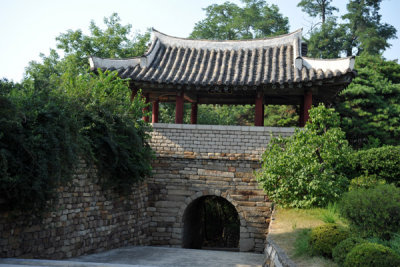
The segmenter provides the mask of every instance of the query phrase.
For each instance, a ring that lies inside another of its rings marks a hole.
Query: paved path
[[[39,260],[19,259],[0,259],[0,267],[34,266],[71,267],[126,267],[130,266],[141,267],[169,266],[179,267],[183,266],[196,267],[211,266],[220,267],[230,266],[241,267],[261,267],[265,256],[262,254],[239,252],[216,251],[161,247],[145,247],[133,246],[131,247],[126,247],[95,254],[83,256],[62,261]]]

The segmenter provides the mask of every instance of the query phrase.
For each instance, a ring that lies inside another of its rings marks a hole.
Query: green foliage
[[[0,198],[6,202],[5,208],[12,211],[16,210],[38,214],[49,206],[56,196],[56,189],[70,180],[78,157],[83,157],[90,162],[94,162],[101,175],[101,182],[105,187],[127,192],[135,182],[142,180],[151,170],[150,161],[152,153],[148,143],[149,125],[140,120],[145,104],[140,95],[131,102],[128,82],[118,78],[116,73],[103,73],[99,71],[97,76],[87,72],[88,66],[87,56],[91,54],[106,57],[131,56],[143,54],[149,35],[138,35],[131,41],[130,33],[131,25],[121,26],[118,15],[114,14],[109,18],[105,19],[106,29],[102,30],[92,22],[90,36],[83,35],[81,31],[69,31],[57,38],[59,48],[63,49],[65,57],[61,58],[55,50],[51,50],[49,56],[41,55],[43,62],[31,62],[26,69],[25,79],[21,85],[16,85],[3,79],[0,83]]]
[[[254,105],[208,105],[202,104],[198,106],[198,117],[197,124],[218,125],[254,125],[254,120],[255,114],[254,109]],[[269,105],[265,107],[265,116],[264,125],[269,126],[288,127],[298,125],[298,116],[294,106],[276,105]],[[175,119],[175,105],[172,103],[161,103],[160,106],[159,117],[159,121],[163,123],[174,123]],[[184,104],[184,123],[190,123],[190,104]]]
[[[96,25],[94,21],[90,22],[89,35],[85,35],[82,30],[69,30],[65,33],[60,34],[57,38],[57,48],[62,50],[64,57],[60,57],[56,50],[51,49],[48,56],[41,54],[41,62],[31,61],[26,69],[24,82],[25,86],[29,85],[32,88],[44,88],[60,86],[60,77],[66,72],[77,75],[85,74],[89,68],[88,56],[95,56],[109,58],[126,57],[130,57],[142,55],[146,51],[148,42],[150,38],[150,33],[140,34],[141,33],[132,34],[131,31],[132,26],[130,24],[126,25],[121,25],[119,16],[114,12],[110,17],[104,19],[104,29]]]
[[[308,255],[312,255],[312,248],[310,244],[310,239],[311,229],[300,229],[295,240],[294,245],[295,252],[295,256]]]
[[[375,243],[383,245],[387,247],[389,247],[398,255],[400,255],[400,233],[396,233],[392,234],[390,239],[389,240],[381,239],[376,237],[368,238],[368,241],[372,243]]]
[[[379,13],[382,0],[367,0],[363,1],[357,0],[350,0],[347,6],[348,13],[341,17],[348,21],[345,23],[346,33],[346,40],[343,45],[348,56],[356,54],[356,55],[360,55],[364,52],[373,55],[380,55],[386,48],[391,47],[387,40],[396,38],[396,29],[391,25],[381,22],[381,16]]]
[[[366,237],[373,236],[385,239],[390,239],[391,234],[400,231],[400,188],[397,188],[393,185],[381,185],[370,189],[360,189],[347,192],[343,197],[339,204],[341,215],[349,221],[351,228],[360,233],[361,237]]]
[[[334,248],[332,252],[332,256],[334,260],[339,266],[343,266],[345,260],[347,255],[353,248],[359,244],[367,242],[367,241],[358,237],[350,237],[342,241]]]
[[[288,32],[289,28],[288,18],[284,17],[279,13],[279,8],[275,5],[269,5],[263,0],[242,0],[244,7],[240,7],[235,4],[230,2],[226,2],[220,5],[216,4],[211,5],[205,8],[206,14],[206,18],[196,23],[190,38],[199,39],[208,39],[229,40],[246,39],[259,38],[283,34]]]
[[[338,200],[342,193],[347,190],[348,182],[347,175],[349,164],[349,157],[352,151],[345,139],[344,133],[338,128],[339,122],[338,114],[333,111],[333,109],[328,109],[321,105],[310,110],[310,118],[313,123],[307,123],[305,129],[297,129],[292,137],[284,138],[272,138],[270,143],[267,148],[262,157],[262,167],[256,175],[258,181],[271,199],[276,202],[284,206],[306,208],[314,206],[324,206],[331,202]]]
[[[13,88],[0,98],[0,122],[2,126],[0,130],[0,194],[8,210],[16,210],[38,214],[49,206],[56,196],[56,189],[70,180],[78,157],[83,157],[94,162],[101,174],[103,184],[108,188],[128,191],[134,183],[141,180],[150,173],[152,152],[147,142],[149,125],[140,120],[144,103],[140,96],[131,103],[129,99],[130,90],[127,82],[117,77],[115,73],[103,73],[99,70],[99,76],[88,74],[78,76],[63,74],[59,87],[52,89]]]
[[[78,133],[81,125],[75,116],[76,104],[52,92],[40,91],[17,90],[12,89],[9,94],[0,97],[0,197],[5,201],[7,210],[18,210],[37,214],[44,209],[55,196],[57,187],[68,179],[75,164],[82,139]]]
[[[326,17],[332,15],[334,11],[338,11],[338,8],[331,6],[331,4],[332,0],[302,0],[296,5],[301,8],[301,10],[306,13],[311,17],[321,17],[322,23],[323,24],[325,23]]]
[[[355,170],[358,175],[365,173],[356,181],[362,183],[370,181],[370,182],[375,183],[374,180],[378,183],[382,183],[381,180],[383,180],[389,183],[393,183],[398,186],[400,186],[400,146],[385,146],[378,148],[373,148],[366,150],[360,150],[353,154],[353,162]]]
[[[355,178],[353,178],[350,182],[349,189],[350,191],[353,190],[364,188],[364,189],[373,188],[379,185],[385,184],[387,182],[386,181],[382,179],[378,179],[376,175],[369,175],[368,173]]]
[[[363,55],[356,58],[356,67],[358,74],[351,84],[344,90],[341,93],[334,108],[339,112],[342,119],[342,127],[346,134],[347,138],[354,147],[376,146],[381,144],[398,145],[400,138],[400,64],[393,61],[386,61],[380,56],[373,56]]]
[[[342,52],[344,36],[345,36],[344,28],[338,25],[335,18],[329,18],[324,24],[319,27],[314,28],[310,35],[309,39],[306,41],[308,45],[308,55],[312,57],[319,58],[339,58]]]
[[[299,118],[298,113],[296,109],[296,107],[289,105],[266,105],[264,108],[264,125],[266,126],[281,127],[291,127],[298,126]],[[252,109],[254,115],[254,108],[253,110]]]
[[[92,55],[93,56],[108,58],[125,58],[143,55],[147,48],[147,44],[150,38],[150,33],[141,34],[139,33],[132,36],[131,31],[132,25],[129,24],[125,25],[120,24],[120,18],[117,13],[113,13],[110,17],[104,19],[105,30],[96,25],[94,21],[91,21],[89,29],[90,31],[90,35],[85,35],[80,29],[75,31],[69,30],[65,33],[60,34],[56,39],[57,41],[57,48],[62,49],[65,54],[66,58],[73,58],[78,62],[80,66],[87,66],[88,62],[87,58]]]
[[[83,122],[81,133],[88,141],[90,145],[90,154],[100,172],[103,185],[107,188],[111,188],[121,191],[129,192],[132,185],[150,174],[151,166],[152,151],[147,142],[149,138],[148,133],[151,129],[149,125],[140,119],[143,115],[142,110],[146,105],[140,93],[136,97],[133,102],[129,101],[131,92],[128,82],[119,78],[116,73],[103,73],[99,70],[98,75],[90,74],[75,76],[64,75],[64,81],[60,89],[65,92],[73,99],[84,107],[81,115]]]
[[[339,209],[337,204],[335,203],[330,203],[325,207],[326,208],[321,210],[321,214],[320,217],[323,222],[328,223],[336,223],[340,220],[339,217]]]
[[[331,258],[332,256],[332,250],[342,241],[349,237],[350,233],[347,229],[340,226],[336,224],[326,224],[314,228],[311,230],[309,243],[312,249],[314,255],[320,255]]]
[[[377,244],[370,243],[366,242],[368,243],[363,243],[356,246],[347,254],[344,264],[344,266],[349,267],[380,267],[384,266],[387,267],[396,267],[400,266],[400,256],[394,253],[390,248]]]

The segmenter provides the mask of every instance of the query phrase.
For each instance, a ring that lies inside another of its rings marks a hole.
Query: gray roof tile
[[[104,70],[117,70],[119,75],[123,78],[129,78],[135,82],[144,82],[161,84],[207,86],[241,86],[280,85],[298,83],[335,78],[353,72],[354,64],[354,57],[331,60],[312,59],[301,56],[299,47],[301,47],[301,30],[293,33],[272,38],[240,41],[224,41],[194,40],[172,37],[153,30],[153,41],[149,50],[144,56],[125,60],[91,58],[90,63],[93,70],[100,68]]]

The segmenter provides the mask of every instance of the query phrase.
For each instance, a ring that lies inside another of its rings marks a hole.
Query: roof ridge
[[[304,28],[300,28],[292,32],[275,36],[266,37],[262,38],[246,39],[232,40],[228,40],[208,39],[194,39],[190,38],[180,37],[169,35],[155,29],[156,28],[151,28],[152,32],[152,33],[156,33],[156,35],[161,35],[170,38],[182,40],[193,41],[215,42],[237,42],[256,41],[276,39],[277,39],[289,36],[299,34],[297,33],[302,33],[303,29]]]
[[[300,51],[297,51],[302,37],[302,29],[283,35],[265,38],[256,39],[234,40],[204,40],[192,39],[169,36],[156,30],[153,28],[152,36],[153,35],[152,41],[154,42],[158,40],[165,46],[188,48],[200,49],[217,50],[230,50],[251,49],[255,49],[263,47],[273,47],[285,45],[289,45],[288,44],[296,46],[294,57],[298,57]]]

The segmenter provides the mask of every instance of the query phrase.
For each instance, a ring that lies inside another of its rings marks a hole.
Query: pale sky
[[[119,14],[123,24],[132,24],[133,30],[143,32],[148,28],[152,27],[166,34],[179,37],[188,37],[196,23],[205,17],[205,13],[202,9],[213,3],[222,4],[226,0],[107,0],[25,0],[0,0],[0,79],[4,77],[17,83],[22,79],[25,68],[31,60],[39,60],[39,53],[49,54],[49,48],[56,48],[55,38],[69,29],[75,30],[80,29],[87,33],[90,21],[94,20],[98,26],[103,26],[103,17],[108,17],[115,12]],[[301,0],[266,0],[270,4],[277,4],[281,13],[289,18],[290,32],[303,27],[303,35],[309,28],[311,20],[295,6]],[[400,38],[400,0],[384,0],[381,7],[382,20],[394,26],[397,30],[397,36]],[[388,59],[400,59],[400,39],[389,41],[393,46],[383,54]],[[347,0],[333,0],[333,4],[339,8],[341,13],[346,11]],[[240,0],[229,0],[235,3],[240,4]]]

